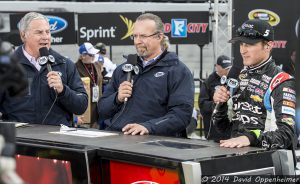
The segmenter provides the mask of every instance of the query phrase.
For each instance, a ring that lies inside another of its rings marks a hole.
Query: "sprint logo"
[[[127,28],[127,33],[120,39],[123,40],[127,38],[132,35],[133,31],[133,24],[132,20],[129,19],[121,15],[120,16],[120,17],[124,23],[125,23]]]
[[[187,37],[187,19],[172,19],[171,22],[172,27],[171,32],[171,37],[174,37],[183,38]]]

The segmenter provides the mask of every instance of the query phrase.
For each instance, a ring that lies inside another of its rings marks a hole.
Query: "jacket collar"
[[[263,71],[263,69],[271,63],[273,62],[272,57],[271,55],[267,60],[258,65],[254,67],[247,66],[246,69],[249,73],[261,73],[259,72]]]
[[[178,58],[176,54],[172,52],[168,52],[166,49],[156,60],[155,62],[147,66],[146,68],[152,66],[167,66],[174,65],[178,63]],[[138,64],[141,66],[143,66],[142,62],[138,57]]]
[[[30,65],[30,63],[26,57],[25,56],[23,52],[22,47],[25,45],[22,45],[18,47],[14,54],[17,58],[19,63],[24,64]],[[49,52],[49,54],[54,56],[55,60],[56,61],[52,64],[54,65],[64,63],[66,62],[66,58],[62,56],[56,52],[52,49],[50,47]]]

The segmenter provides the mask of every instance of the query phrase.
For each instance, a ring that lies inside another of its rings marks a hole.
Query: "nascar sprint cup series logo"
[[[269,10],[263,9],[255,9],[251,11],[248,14],[248,18],[251,19],[257,19],[264,20],[269,22],[271,26],[275,26],[279,24],[280,22],[280,18],[276,13]]]

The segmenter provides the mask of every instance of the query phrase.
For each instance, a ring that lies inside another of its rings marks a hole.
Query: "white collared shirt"
[[[22,47],[23,53],[25,57],[29,60],[32,65],[34,65],[37,70],[40,71],[41,67],[36,59],[27,52],[26,51],[24,48],[25,47]]]

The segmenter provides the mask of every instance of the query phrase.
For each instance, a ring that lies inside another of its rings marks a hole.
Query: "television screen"
[[[72,177],[71,162],[69,161],[63,160],[51,159],[36,157],[20,155],[16,155],[16,170],[19,176],[22,178],[25,183],[35,184],[39,184],[43,183],[47,180],[47,184],[58,184],[56,183],[72,184]]]

